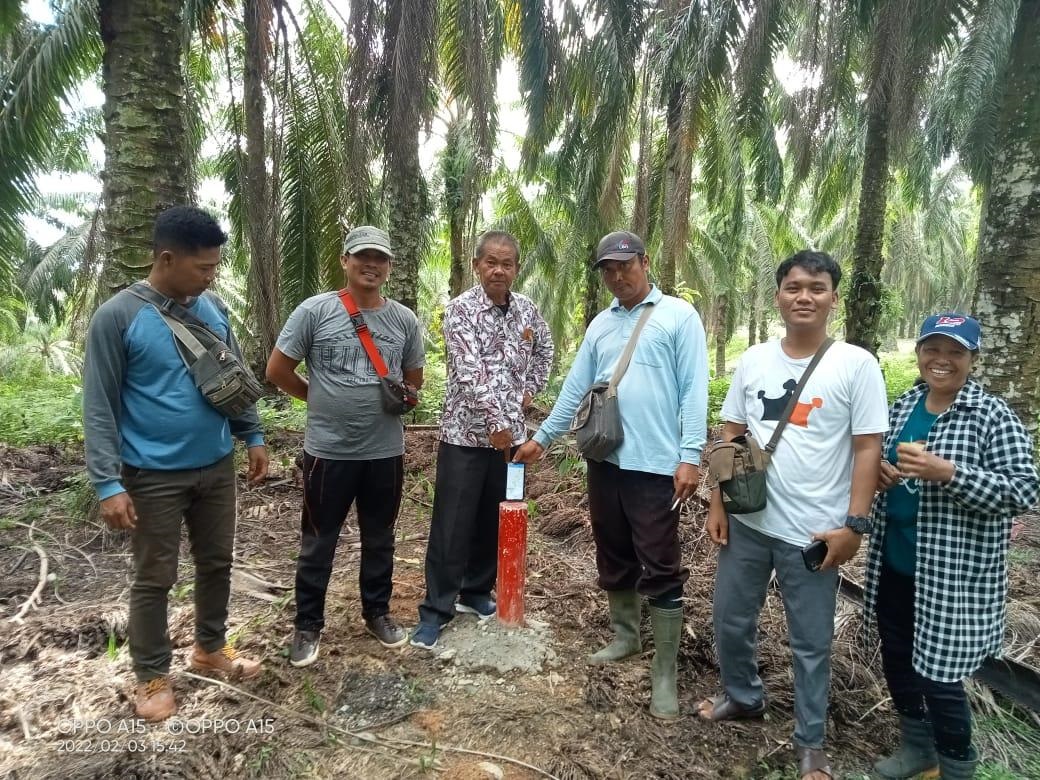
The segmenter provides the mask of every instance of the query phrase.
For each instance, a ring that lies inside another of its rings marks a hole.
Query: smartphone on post
[[[810,571],[814,572],[819,570],[827,555],[828,550],[826,542],[822,540],[814,540],[803,548],[801,552],[805,566]]]

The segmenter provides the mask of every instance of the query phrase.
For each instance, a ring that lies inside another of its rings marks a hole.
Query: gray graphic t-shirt
[[[306,361],[309,382],[307,422],[304,447],[312,456],[338,460],[363,460],[398,456],[404,453],[403,425],[400,417],[383,412],[378,377],[336,292],[327,292],[308,298],[295,309],[283,328],[275,346],[291,359]],[[362,309],[362,313],[388,369],[390,378],[401,381],[405,371],[424,366],[423,340],[415,314],[400,303],[388,299],[378,309]]]

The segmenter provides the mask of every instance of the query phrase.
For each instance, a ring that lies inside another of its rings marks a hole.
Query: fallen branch
[[[503,755],[463,748],[442,744],[424,743],[388,737],[380,738],[368,733],[351,731],[277,703],[269,699],[256,695],[223,681],[206,677],[185,671],[183,675],[202,682],[222,687],[269,706],[317,726],[331,730],[359,740],[393,750],[397,749],[393,743],[407,747],[432,751],[436,750],[477,756],[505,762],[527,769],[549,780],[561,779],[540,768],[518,759]]]
[[[40,560],[40,570],[37,585],[16,614],[12,617],[7,622],[22,623],[26,614],[34,607],[40,596],[47,582],[48,572],[48,557],[44,549],[38,545],[34,544],[32,549],[38,556]]]

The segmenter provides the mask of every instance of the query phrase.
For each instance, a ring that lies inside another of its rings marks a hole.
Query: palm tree
[[[995,153],[984,202],[978,252],[978,282],[974,308],[986,330],[986,349],[981,357],[980,372],[990,389],[1006,399],[1032,433],[1037,434],[1040,411],[1040,314],[1035,303],[1040,299],[1040,45],[1040,0],[1022,0],[1014,29],[1009,62],[1004,77],[995,137]]]
[[[73,92],[84,79],[95,73],[101,62],[102,44],[98,33],[97,8],[94,0],[69,0],[54,6],[58,23],[53,25],[32,24],[24,15],[21,2],[4,2],[0,20],[0,148],[3,152],[0,156],[0,289],[4,279],[10,280],[19,262],[18,254],[23,246],[20,215],[33,210],[38,195],[34,177],[36,171],[56,167],[61,130],[66,127],[66,112],[62,99]]]
[[[103,43],[102,72],[105,130],[105,168],[102,176],[105,213],[104,230],[106,253],[105,287],[117,290],[144,276],[151,263],[151,230],[156,214],[163,209],[194,200],[190,185],[191,160],[186,121],[186,85],[182,66],[183,0],[99,0],[100,35]]]
[[[384,141],[384,181],[390,230],[395,246],[395,263],[389,286],[391,295],[409,308],[415,309],[418,297],[419,266],[429,242],[431,210],[426,181],[420,166],[418,152],[420,128],[433,111],[430,98],[435,77],[436,60],[434,54],[437,12],[436,0],[389,0],[385,18],[384,39],[384,70],[387,108]]]
[[[273,350],[282,323],[280,285],[281,264],[277,240],[277,196],[268,167],[272,149],[268,137],[265,91],[270,85],[270,68],[274,11],[272,0],[245,0],[243,13],[245,46],[243,86],[243,106],[246,146],[243,170],[243,197],[247,218],[250,258],[248,281],[250,292],[250,318],[254,326],[255,344],[253,365],[258,371]]]
[[[505,10],[500,0],[442,0],[438,24],[440,70],[451,112],[447,124],[445,147],[439,161],[442,215],[448,224],[451,261],[449,292],[452,298],[468,287],[470,252],[478,221],[480,199],[487,187],[492,167],[498,128],[496,92],[498,75],[505,49]]]
[[[922,118],[920,97],[937,59],[951,43],[974,0],[945,0],[935,3],[908,3],[901,0],[880,0],[864,3],[813,4],[801,21],[801,60],[807,70],[821,69],[819,83],[806,94],[789,117],[794,126],[791,139],[796,149],[795,179],[800,183],[808,172],[812,160],[811,141],[821,132],[826,135],[840,122],[840,113],[850,114],[850,104],[859,103],[854,73],[861,71],[865,78],[866,98],[862,105],[864,127],[858,210],[846,307],[846,340],[876,353],[880,343],[880,328],[885,215],[891,168],[906,161],[913,148],[912,137]],[[928,175],[917,177],[926,183]]]

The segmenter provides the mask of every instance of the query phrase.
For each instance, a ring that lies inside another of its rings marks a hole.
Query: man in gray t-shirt
[[[281,333],[267,365],[267,378],[287,393],[308,402],[308,414],[304,445],[304,503],[301,526],[301,550],[297,565],[295,631],[289,660],[295,666],[307,666],[317,658],[320,633],[324,626],[324,606],[337,540],[348,511],[356,500],[361,541],[360,590],[365,628],[386,647],[395,647],[406,642],[406,634],[389,615],[394,546],[394,527],[402,490],[404,441],[402,419],[383,410],[380,379],[338,292],[326,292],[307,299],[292,312]],[[388,235],[380,229],[366,226],[353,229],[345,240],[342,261],[348,291],[359,309],[391,379],[417,388],[422,385],[424,358],[423,340],[415,313],[399,303],[381,296],[380,289],[390,273],[393,255]],[[307,379],[295,371],[301,360],[307,363]]]

